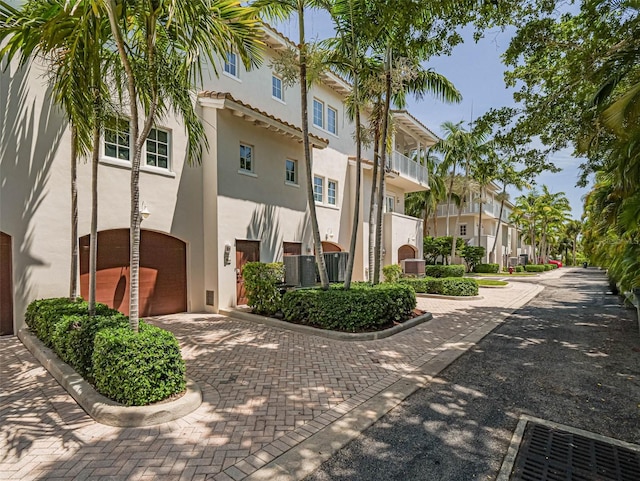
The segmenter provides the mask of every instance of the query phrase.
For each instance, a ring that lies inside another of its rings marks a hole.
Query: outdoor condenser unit
[[[345,282],[345,274],[349,256],[349,252],[331,252],[329,253],[323,253],[325,263],[329,280],[329,282]]]
[[[316,283],[316,273],[315,256],[311,255],[293,255],[289,256],[284,256],[285,280],[285,284],[298,287],[313,287]]]
[[[421,259],[405,259],[401,261],[402,269],[404,274],[410,274],[424,276],[425,272],[425,260]]]

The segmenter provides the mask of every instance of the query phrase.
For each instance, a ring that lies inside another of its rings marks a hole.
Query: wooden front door
[[[172,314],[187,311],[186,244],[177,238],[157,232],[142,230],[140,248],[139,291],[139,312],[141,316]],[[98,232],[98,249],[96,287],[96,300],[126,314],[129,310],[129,229],[115,229]],[[89,236],[80,237],[80,277],[81,295],[88,299],[89,277]]]
[[[408,259],[412,259],[416,258],[417,254],[416,248],[413,246],[406,244],[405,244],[398,249],[398,263],[401,263],[402,260]]]
[[[248,262],[256,262],[260,261],[260,241],[246,240],[236,240],[236,288],[237,300],[236,305],[246,305],[248,301],[246,295],[244,284],[244,280],[242,276],[242,272],[244,265]]]
[[[11,238],[12,237],[0,231],[0,335],[8,335],[13,334],[13,299],[12,276],[12,259]]]

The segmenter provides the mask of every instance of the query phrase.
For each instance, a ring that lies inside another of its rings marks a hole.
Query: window
[[[284,101],[283,94],[282,84],[282,80],[278,77],[274,75],[272,77],[272,96],[277,99]]]
[[[293,160],[287,159],[285,169],[286,170],[285,177],[285,182],[293,184],[297,184],[297,161]]]
[[[328,107],[327,110],[327,129],[330,133],[337,134],[337,110],[330,107]]]
[[[385,196],[384,212],[394,212],[395,210],[395,200],[394,196]]]
[[[111,125],[105,128],[104,135],[104,157],[124,161],[131,161],[129,123],[128,119],[119,119]],[[164,169],[170,169],[170,132],[159,128],[152,128],[147,138],[144,149],[142,153],[146,161],[146,166],[158,167]]]
[[[458,227],[460,227],[460,231],[459,235],[462,236],[466,236],[467,234],[467,226],[466,224],[462,224]]]
[[[151,129],[146,142],[146,161],[147,165],[168,169],[169,167],[169,135],[166,131],[158,129]]]
[[[336,205],[337,201],[337,182],[332,180],[329,180],[327,184],[327,203],[331,205]]]
[[[227,52],[224,67],[224,71],[233,77],[237,77],[237,54],[231,52]]]
[[[323,201],[323,193],[324,187],[323,189],[324,180],[322,177],[314,176],[314,183],[313,187],[314,191],[314,198],[316,202],[318,202],[322,203]]]
[[[313,103],[313,124],[318,127],[324,128],[324,103],[314,98]]]
[[[240,144],[240,171],[253,172],[252,152],[253,148],[251,146]]]
[[[130,153],[129,122],[126,120],[117,120],[112,127],[106,127],[104,133],[104,156],[107,157],[116,159],[130,161]]]

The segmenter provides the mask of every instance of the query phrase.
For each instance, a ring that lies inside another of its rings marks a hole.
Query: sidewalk
[[[354,342],[330,340],[216,315],[188,314],[161,317],[152,322],[175,333],[181,344],[189,375],[203,390],[203,403],[197,411],[179,420],[146,428],[116,428],[98,424],[86,415],[14,337],[0,339],[2,404],[0,408],[0,479],[166,479],[221,480],[302,479],[352,438],[419,388],[520,307],[541,292],[542,287],[533,283],[513,283],[509,288],[481,290],[482,299],[470,301],[419,298],[418,307],[433,312],[434,320],[384,340]],[[560,276],[567,270],[563,269],[547,275]]]

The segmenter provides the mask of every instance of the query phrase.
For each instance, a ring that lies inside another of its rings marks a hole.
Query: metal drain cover
[[[547,422],[543,424],[528,420],[523,431],[509,480],[514,481],[640,481],[640,450],[633,449],[634,445],[622,446],[622,442],[612,443],[606,438],[574,429],[566,430]]]

